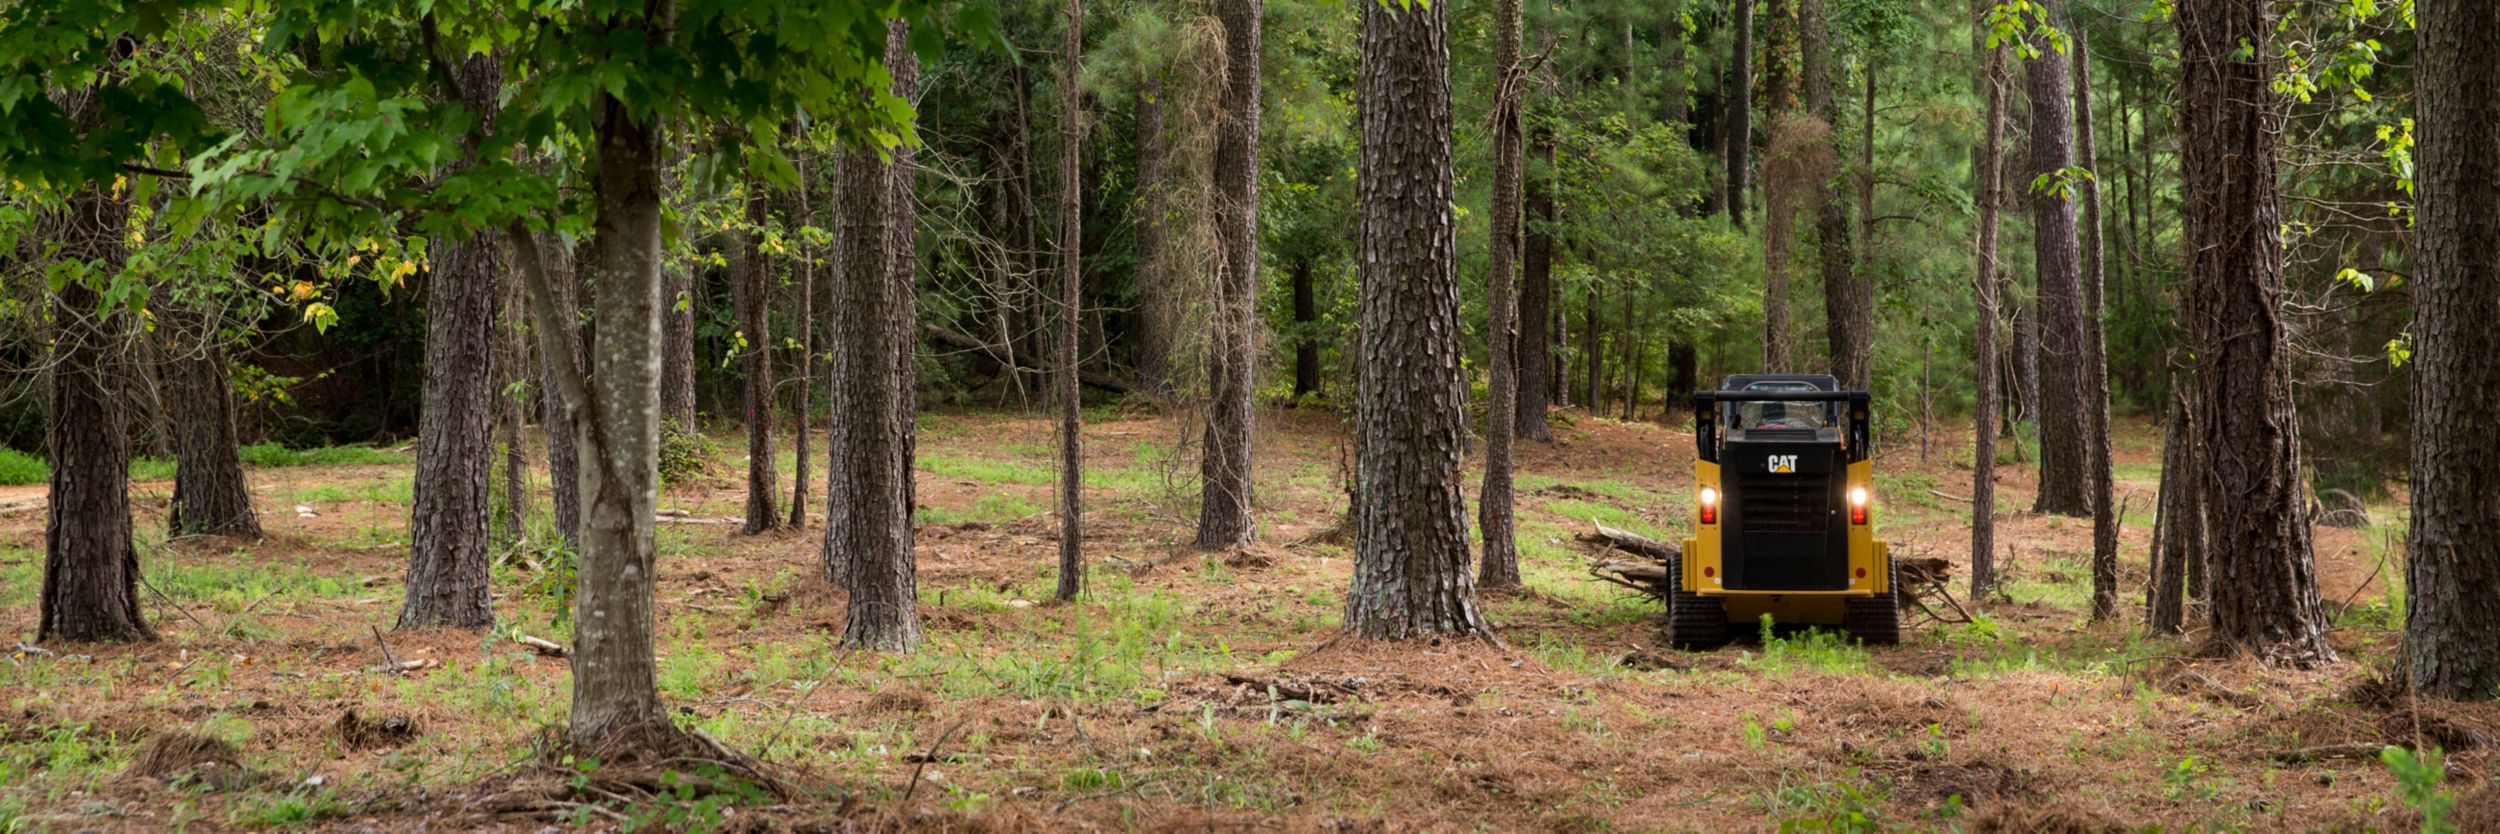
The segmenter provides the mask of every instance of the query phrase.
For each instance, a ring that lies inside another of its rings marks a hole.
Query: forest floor
[[[1998,469],[2007,592],[1973,623],[1914,627],[1898,647],[1862,648],[1817,632],[1772,636],[1701,654],[1664,648],[1657,604],[1590,577],[1576,534],[1595,522],[1668,539],[1687,531],[1692,441],[1686,429],[1557,413],[1554,444],[1520,444],[1519,523],[1528,591],[1486,603],[1508,651],[1475,640],[1381,645],[1337,638],[1352,554],[1325,536],[1344,510],[1339,423],[1321,412],[1268,411],[1258,437],[1262,545],[1236,554],[1190,551],[1194,457],[1178,419],[1099,412],[1086,425],[1090,592],[1076,604],[1055,604],[1050,421],[1034,414],[929,414],[920,428],[920,598],[930,640],[914,655],[880,656],[838,649],[843,599],[817,578],[818,530],[740,536],[742,439],[714,436],[711,474],[669,488],[661,505],[686,515],[659,528],[660,688],[685,722],[766,762],[799,791],[785,800],[735,793],[660,802],[632,796],[537,814],[498,811],[497,788],[542,761],[539,742],[568,710],[567,664],[515,642],[522,635],[567,641],[561,578],[524,551],[496,569],[500,627],[491,633],[390,631],[401,594],[411,470],[405,458],[253,470],[268,539],[163,541],[165,481],[135,486],[155,643],[0,655],[0,830],[205,830],[301,825],[343,830],[538,830],[551,820],[770,830],[1750,831],[1755,830],[2415,830],[2421,823],[2371,744],[2441,744],[2467,830],[2490,830],[2500,712],[2408,701],[2382,679],[2394,648],[2387,543],[2400,538],[2400,505],[2375,506],[2376,527],[2317,530],[2320,571],[2343,663],[2320,671],[2277,671],[2137,628],[2159,462],[2155,427],[2126,422],[2115,445],[2125,517],[2124,622],[2088,623],[2090,522],[2028,513],[2035,468],[2015,462]],[[1879,525],[1901,556],[1966,557],[1970,473],[1966,436],[1945,431],[1924,460],[1913,435],[1878,454]],[[42,486],[0,488],[0,634],[31,640],[42,557]],[[379,672],[387,655],[417,671]]]

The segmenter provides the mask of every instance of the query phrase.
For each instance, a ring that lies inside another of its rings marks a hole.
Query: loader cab
[[[1695,536],[1686,542],[1675,598],[1677,643],[1698,647],[1718,638],[1712,623],[1748,623],[1767,613],[1779,622],[1838,625],[1872,642],[1890,642],[1896,633],[1888,549],[1872,535],[1869,393],[1845,390],[1829,375],[1757,374],[1726,377],[1719,389],[1695,391]]]

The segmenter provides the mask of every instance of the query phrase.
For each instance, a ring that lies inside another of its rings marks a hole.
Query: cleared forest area
[[[1517,512],[1524,591],[1484,599],[1503,650],[1472,638],[1379,644],[1339,637],[1352,554],[1336,530],[1344,503],[1340,422],[1318,411],[1261,415],[1263,544],[1218,554],[1193,551],[1194,460],[1172,454],[1187,427],[1174,418],[1101,412],[1086,420],[1086,487],[1097,567],[1077,602],[1057,603],[1047,416],[940,412],[920,419],[918,547],[925,648],[908,656],[841,649],[843,598],[818,575],[814,530],[742,536],[741,436],[710,436],[701,469],[662,492],[658,563],[658,685],[679,723],[757,758],[791,793],[713,792],[680,802],[670,785],[608,785],[613,800],[549,805],[534,741],[565,720],[568,660],[530,641],[570,646],[563,582],[520,551],[494,568],[496,629],[390,631],[402,581],[410,473],[403,452],[373,449],[303,457],[347,460],[250,471],[267,540],[161,539],[168,483],[141,476],[134,487],[155,643],[19,649],[0,665],[0,827],[208,830],[301,823],[344,829],[535,828],[544,819],[738,830],[1210,830],[1725,830],[1960,826],[1966,830],[2412,829],[2421,823],[2379,745],[2445,746],[2450,773],[2485,773],[2500,712],[2486,704],[2414,703],[2382,675],[2397,642],[2386,549],[2403,507],[2373,506],[2367,526],[2317,529],[2318,566],[2344,664],[2309,672],[2198,654],[2198,642],[2150,638],[2129,623],[2090,623],[2090,521],[2029,513],[2035,467],[1999,468],[2002,599],[1972,623],[1917,624],[1897,647],[1859,647],[1822,632],[1781,633],[1704,654],[1666,650],[1660,605],[1589,575],[1591,523],[1671,540],[1690,530],[1690,432],[1558,411],[1554,443],[1520,447]],[[1882,447],[1879,524],[1902,558],[1939,557],[1966,568],[1968,443],[1942,433],[1923,462],[1914,439]],[[31,632],[42,542],[40,486],[0,488],[0,629]],[[2156,426],[2116,423],[2115,488],[2125,510],[2123,587],[2142,591],[2161,459]],[[2500,821],[2489,789],[2465,793],[2450,820],[2472,831]]]

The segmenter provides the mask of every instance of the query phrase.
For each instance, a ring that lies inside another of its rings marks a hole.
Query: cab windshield
[[[1739,404],[1735,427],[1742,430],[1799,430],[1818,431],[1829,426],[1828,404],[1823,402],[1767,400],[1763,401],[1744,401]],[[1812,385],[1796,383],[1758,383],[1746,389],[1748,393],[1788,391],[1810,392],[1818,390]]]

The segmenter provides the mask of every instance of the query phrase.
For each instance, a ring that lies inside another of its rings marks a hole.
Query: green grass
[[[959,509],[930,506],[920,508],[918,518],[922,523],[941,525],[958,525],[970,523],[1001,525],[1040,515],[1044,510],[1016,495],[990,494],[981,497],[970,507]]]
[[[262,443],[240,447],[239,452],[243,462],[250,466],[266,468],[313,466],[380,465],[408,463],[409,456],[365,446],[339,446],[302,449],[291,449],[275,443]]]
[[[0,485],[28,485],[48,482],[50,471],[48,465],[43,459],[14,449],[0,448]]]
[[[1056,470],[1048,460],[1037,461],[925,456],[917,462],[918,468],[938,477],[959,478],[993,485],[1048,485],[1056,482]]]
[[[133,459],[129,469],[129,478],[134,481],[153,481],[168,480],[176,477],[177,461],[143,456]]]

